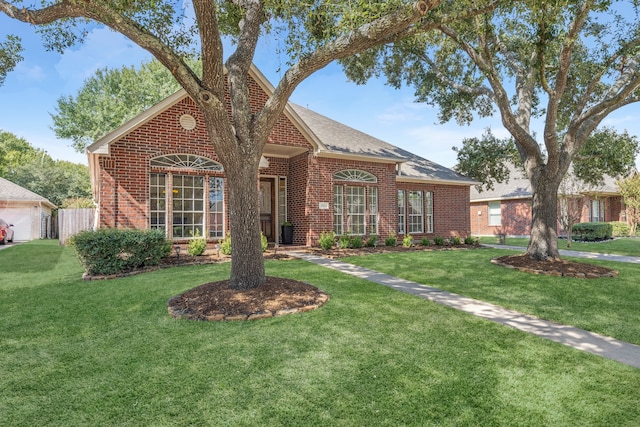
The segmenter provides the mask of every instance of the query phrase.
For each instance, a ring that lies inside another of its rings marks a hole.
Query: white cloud
[[[14,73],[18,79],[22,81],[41,82],[45,81],[47,77],[43,69],[40,65],[30,65],[24,62],[19,62],[16,67]]]

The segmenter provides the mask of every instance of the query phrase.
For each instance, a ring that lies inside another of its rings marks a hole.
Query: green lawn
[[[640,370],[553,343],[405,294],[301,261],[270,261],[266,263],[269,274],[306,280],[332,295],[326,306],[312,312],[250,322],[195,322],[168,318],[166,302],[170,297],[198,285],[228,276],[228,264],[174,268],[110,281],[82,282],[81,269],[69,248],[60,248],[55,241],[36,241],[0,251],[0,371],[0,426],[188,426],[310,426],[412,426],[447,425],[451,426],[640,425],[640,408],[637,404]],[[450,257],[479,276],[487,270],[486,257],[495,252],[482,250],[450,252]],[[450,282],[465,281],[470,272],[461,277],[453,267]],[[409,260],[425,263],[436,253]]]
[[[558,248],[562,250],[569,250],[607,254],[613,254],[629,256],[636,256],[640,257],[640,238],[618,238],[614,240],[603,242],[571,242],[571,248],[567,248],[567,239],[558,239]],[[530,238],[507,237],[505,241],[505,245],[520,246],[527,247]],[[480,243],[493,244],[497,244],[497,237],[492,237],[484,236],[479,238]]]

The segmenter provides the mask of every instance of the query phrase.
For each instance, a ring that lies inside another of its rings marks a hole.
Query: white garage
[[[12,182],[0,177],[0,218],[4,219],[8,224],[13,224],[14,236],[14,241],[27,241],[47,237],[43,228],[44,219],[51,216],[51,210],[56,206],[45,198]]]

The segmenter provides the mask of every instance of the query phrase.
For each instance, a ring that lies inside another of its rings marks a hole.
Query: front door
[[[260,214],[261,230],[267,238],[267,240],[271,242],[275,241],[275,180],[272,178],[260,178]]]

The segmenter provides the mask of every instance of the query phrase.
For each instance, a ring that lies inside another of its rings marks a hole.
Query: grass
[[[614,254],[628,256],[635,256],[640,257],[640,238],[617,238],[614,240],[599,242],[571,242],[571,248],[567,248],[567,239],[558,239],[558,248],[561,250],[565,249],[574,251],[589,252],[607,254]],[[505,242],[506,245],[527,247],[530,238],[522,237],[506,237]],[[479,238],[480,243],[489,244],[497,244],[496,237],[483,236]]]
[[[571,325],[640,345],[640,265],[570,258],[575,261],[601,265],[616,269],[621,274],[615,278],[585,279],[534,275],[490,264],[489,259],[518,252],[508,250],[490,249],[479,250],[397,253],[379,254],[363,257],[350,257],[345,261],[423,284],[485,301],[557,322]]]
[[[640,371],[507,328],[393,290],[300,261],[267,261],[268,273],[307,281],[330,293],[332,299],[318,311],[252,322],[193,322],[168,318],[165,303],[170,297],[203,283],[228,277],[228,264],[174,268],[110,281],[82,282],[80,267],[70,250],[49,241],[36,241],[0,251],[3,273],[0,277],[0,425],[95,426],[170,426],[174,425],[223,426],[268,425],[272,426],[437,425],[465,426],[614,425],[637,425],[640,421],[637,399]],[[456,254],[460,264],[485,264],[467,256],[479,251]]]

